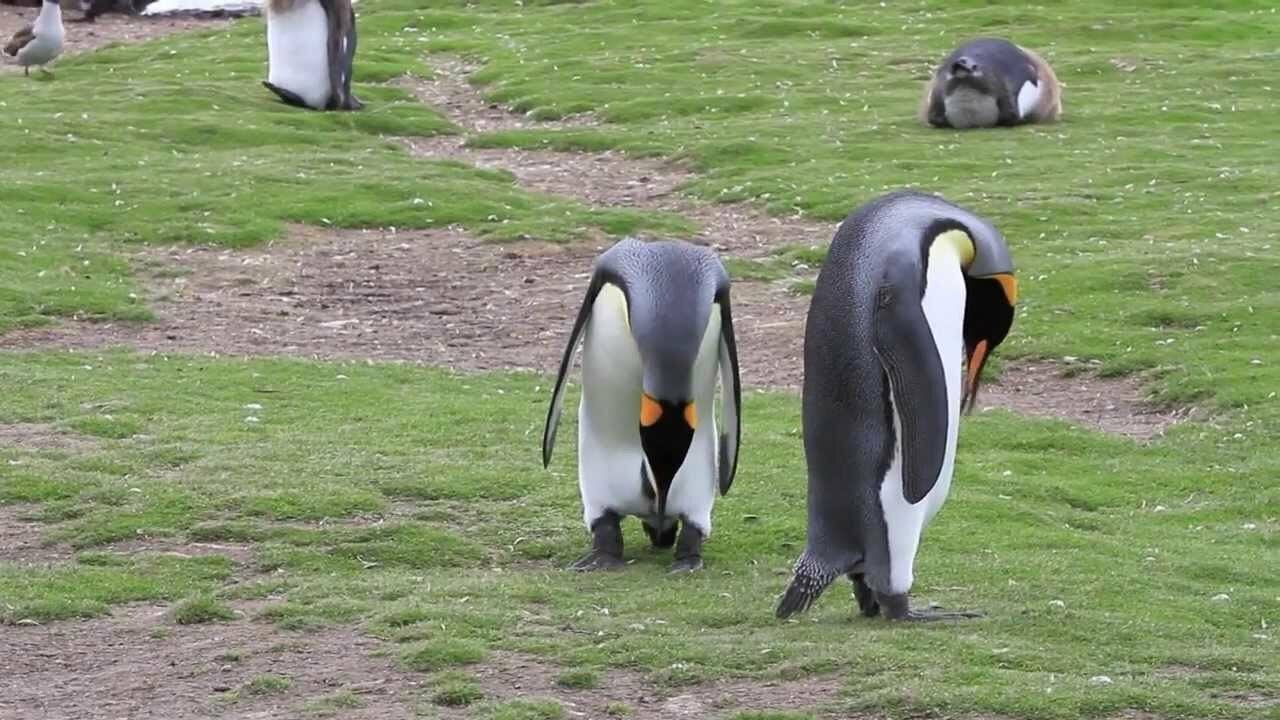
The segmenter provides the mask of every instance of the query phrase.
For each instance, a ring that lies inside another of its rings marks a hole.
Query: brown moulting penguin
[[[542,448],[544,468],[550,461],[569,373],[578,343],[582,341],[582,392],[578,410],[578,473],[585,523],[593,537],[592,550],[573,565],[576,570],[612,569],[624,566],[621,518],[637,516],[655,548],[675,547],[672,571],[690,571],[702,568],[702,543],[711,534],[711,514],[717,491],[726,494],[735,477],[741,429],[739,369],[730,306],[730,279],[714,251],[682,241],[646,242],[626,237],[599,256],[561,361],[545,425]],[[718,378],[721,398],[719,432],[713,407]]]
[[[1003,39],[980,37],[953,51],[938,67],[925,89],[920,110],[921,120],[936,127],[963,129],[979,127],[1012,126],[1027,123],[1056,121],[1062,112],[1061,87],[1052,68],[1037,54]]]
[[[64,46],[65,32],[58,0],[44,0],[36,19],[33,23],[22,28],[13,35],[3,48],[5,54],[16,58],[16,63],[24,68],[24,75],[29,75],[31,65],[39,66],[47,74],[51,74],[44,66],[51,62],[61,54]]]
[[[358,110],[364,106],[351,92],[352,70],[357,41],[355,16],[350,0],[266,0],[267,35],[269,56],[269,77],[263,84],[288,104],[318,110]]]
[[[796,564],[794,577],[776,608],[780,619],[808,609],[828,585],[842,575],[851,578],[862,614],[898,620],[927,620],[976,616],[969,612],[918,611],[908,605],[914,562],[922,531],[942,505],[950,488],[961,412],[973,406],[985,361],[1011,330],[1017,293],[1012,262],[1003,236],[989,222],[936,196],[905,190],[880,197],[852,213],[838,229],[818,277],[808,314],[804,346],[803,437],[808,473],[808,523],[806,548]]]

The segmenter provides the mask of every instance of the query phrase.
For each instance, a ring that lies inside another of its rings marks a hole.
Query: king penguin
[[[351,76],[357,41],[355,16],[350,0],[268,0],[266,6],[267,34],[269,58],[269,78],[263,84],[288,104],[319,110],[358,110],[364,106],[351,92]]]
[[[711,534],[711,516],[717,488],[723,496],[735,477],[741,430],[739,367],[731,314],[729,276],[714,251],[681,241],[643,241],[626,237],[597,257],[589,285],[561,361],[544,430],[542,463],[549,464],[564,400],[565,385],[577,345],[582,340],[582,388],[578,416],[578,473],[585,523],[593,537],[592,550],[571,566],[577,570],[613,569],[624,565],[621,518],[638,516],[652,544],[660,549],[675,546],[673,572],[702,568],[701,544]],[[719,379],[721,430],[718,434],[713,402]]]
[[[35,65],[42,66],[43,71],[49,73],[43,66],[55,59],[62,52],[65,38],[65,29],[62,22],[61,9],[58,0],[44,0],[35,22],[17,31],[3,48],[5,54],[15,57],[18,64],[24,67],[24,75],[29,75],[30,66]]]
[[[1061,115],[1061,87],[1051,66],[1034,52],[999,38],[978,38],[956,49],[943,60],[926,86],[920,109],[921,120],[933,126],[963,129],[978,127],[1009,126],[1038,122],[1052,122]]]
[[[968,612],[918,611],[908,605],[914,562],[923,529],[942,505],[950,489],[961,410],[972,407],[986,358],[1005,338],[1013,322],[1017,288],[1009,252],[1001,233],[989,222],[936,196],[906,190],[880,197],[850,214],[836,233],[816,282],[806,325],[802,403],[803,440],[808,472],[808,524],[806,549],[796,563],[794,578],[775,609],[779,618],[807,609],[839,575],[850,577],[861,612],[872,617],[882,613],[891,620],[924,620],[975,616]]]

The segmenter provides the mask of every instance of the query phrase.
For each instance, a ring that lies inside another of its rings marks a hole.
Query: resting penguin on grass
[[[740,382],[730,305],[730,280],[714,251],[684,242],[644,242],[627,237],[599,256],[562,359],[543,435],[543,466],[548,466],[564,401],[565,382],[579,339],[583,339],[583,378],[579,414],[579,482],[586,524],[593,536],[592,551],[572,565],[575,570],[613,569],[624,565],[621,518],[638,516],[655,548],[675,547],[674,572],[702,568],[701,545],[711,532],[711,514],[717,490],[726,494],[735,476],[740,435]],[[718,435],[713,406],[717,377],[721,383],[721,430]]]
[[[267,33],[269,56],[269,78],[263,84],[288,104],[319,110],[359,110],[364,104],[352,95],[350,87],[353,63],[357,42],[355,16],[350,0],[268,0],[266,5]]]
[[[1061,113],[1061,87],[1051,67],[1035,53],[1003,39],[979,38],[955,50],[943,61],[926,87],[920,111],[921,119],[932,126],[962,129],[978,127],[1011,126],[1027,123],[1055,121]]]
[[[960,413],[974,402],[984,362],[1012,327],[1017,290],[1008,249],[1000,232],[984,219],[932,195],[900,191],[874,200],[849,216],[836,233],[818,277],[808,315],[804,348],[803,431],[808,474],[808,527],[806,548],[796,564],[795,575],[775,611],[780,619],[805,610],[842,574],[852,579],[860,611],[867,616],[882,614],[892,620],[926,620],[976,616],[967,612],[915,611],[908,604],[914,561],[923,528],[943,504],[951,484]]]
[[[44,0],[35,22],[17,31],[3,48],[5,54],[15,57],[18,64],[24,67],[24,75],[29,75],[30,65],[40,65],[46,74],[50,74],[43,66],[55,59],[62,51],[65,38],[65,31],[62,21],[61,10],[58,0]]]

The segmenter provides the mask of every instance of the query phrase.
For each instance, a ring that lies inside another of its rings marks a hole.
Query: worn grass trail
[[[1004,356],[1071,357],[1081,370],[1143,374],[1160,402],[1201,404],[1203,417],[1148,445],[997,411],[965,419],[953,498],[925,538],[917,571],[919,599],[988,613],[974,622],[909,628],[855,618],[847,586],[835,586],[809,616],[779,624],[770,613],[804,537],[804,469],[795,396],[748,392],[741,476],[718,508],[706,573],[674,578],[629,523],[627,571],[586,577],[561,571],[586,545],[575,488],[573,415],[569,412],[550,474],[537,461],[548,379],[526,375],[457,375],[419,366],[101,353],[0,353],[0,438],[39,428],[57,441],[0,445],[0,505],[44,524],[53,562],[0,559],[0,621],[63,624],[131,602],[174,603],[174,622],[219,622],[252,600],[257,621],[299,634],[336,623],[378,635],[403,667],[429,679],[420,712],[448,717],[560,717],[555,700],[520,704],[469,676],[512,650],[577,673],[564,686],[588,685],[625,670],[656,696],[697,691],[721,676],[763,681],[834,677],[842,692],[814,700],[840,712],[1063,718],[1251,718],[1274,716],[1280,702],[1277,449],[1277,404],[1276,164],[1270,160],[1277,14],[1261,3],[1173,4],[1074,2],[1043,9],[927,2],[844,8],[823,2],[432,3],[362,2],[358,92],[371,109],[351,116],[285,110],[256,85],[264,71],[260,22],[66,59],[53,83],[0,82],[0,142],[23,158],[0,169],[0,329],[66,315],[145,319],[149,313],[115,251],[122,242],[211,242],[237,247],[276,238],[285,222],[416,227],[455,222],[498,240],[526,235],[547,239],[687,227],[679,217],[589,206],[520,190],[504,174],[415,159],[383,136],[450,132],[447,122],[387,80],[430,67],[429,51],[450,51],[487,64],[477,77],[491,98],[547,118],[590,111],[601,125],[479,135],[474,145],[624,150],[683,158],[700,171],[686,191],[833,219],[881,191],[909,184],[940,192],[991,217],[1011,240],[1026,296]],[[1063,124],[957,135],[920,128],[912,116],[927,67],[960,37],[1006,33],[1045,53],[1068,86]],[[775,261],[734,269],[781,277],[793,261],[820,262],[825,238],[800,238]],[[244,557],[155,553],[193,541],[248,547]],[[283,692],[289,678],[261,680],[260,696]]]

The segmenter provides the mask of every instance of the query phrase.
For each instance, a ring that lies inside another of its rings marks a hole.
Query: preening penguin
[[[364,104],[353,96],[350,87],[353,63],[357,42],[355,16],[350,0],[268,0],[266,7],[267,33],[269,57],[269,78],[263,84],[288,104],[319,110],[359,110]]]
[[[43,66],[55,59],[63,49],[65,37],[65,29],[62,22],[61,9],[58,0],[44,0],[35,22],[17,31],[6,44],[3,49],[5,54],[15,57],[18,64],[24,67],[24,75],[29,75],[30,66],[36,65],[48,72]]]
[[[543,467],[549,464],[564,400],[565,384],[580,339],[583,343],[582,393],[579,408],[579,483],[586,524],[593,536],[593,550],[574,564],[576,570],[610,569],[624,565],[621,518],[638,516],[655,548],[676,545],[673,571],[702,568],[701,545],[711,531],[711,514],[716,492],[727,493],[735,476],[740,435],[740,381],[730,305],[730,280],[714,251],[684,242],[644,242],[627,237],[599,256],[560,365],[543,435]],[[713,405],[718,377],[722,389],[719,434]]]
[[[1061,113],[1061,87],[1051,67],[1037,54],[1003,39],[979,38],[953,51],[939,66],[925,89],[920,111],[921,119],[934,126],[962,129],[978,127],[1011,126],[1026,123],[1055,121]]]
[[[912,620],[972,616],[968,614],[911,610],[907,594],[913,582],[913,565],[922,531],[946,499],[952,477],[960,412],[973,404],[984,365],[991,351],[1003,341],[1012,325],[1017,292],[1012,263],[1003,236],[989,222],[936,196],[900,191],[875,200],[852,213],[837,231],[817,280],[807,320],[804,353],[803,430],[808,476],[808,525],[806,549],[796,564],[795,576],[776,609],[780,619],[808,608],[837,576],[848,575],[863,615]]]

